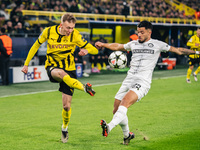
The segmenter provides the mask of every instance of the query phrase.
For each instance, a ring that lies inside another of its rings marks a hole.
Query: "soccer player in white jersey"
[[[119,124],[121,127],[124,135],[124,139],[123,144],[128,145],[129,141],[134,138],[134,134],[129,131],[127,112],[128,108],[137,101],[138,101],[147,94],[150,88],[152,79],[152,74],[157,62],[159,56],[161,51],[167,51],[176,53],[180,55],[199,54],[199,53],[192,50],[187,49],[183,48],[177,48],[170,46],[166,43],[155,39],[151,39],[152,29],[152,24],[147,21],[143,21],[138,24],[137,28],[138,34],[138,39],[130,42],[126,44],[112,43],[108,43],[96,42],[95,45],[98,49],[104,47],[110,49],[114,51],[132,51],[132,56],[130,65],[130,69],[127,74],[127,76],[124,80],[119,90],[115,96],[115,99],[113,112],[114,116],[110,123],[107,124],[105,120],[101,120],[101,126],[103,130],[102,135],[107,137],[113,128]]]

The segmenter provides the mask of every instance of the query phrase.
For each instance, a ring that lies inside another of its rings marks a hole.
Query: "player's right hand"
[[[27,74],[28,70],[28,66],[24,65],[21,71],[26,74]]]
[[[103,47],[103,43],[98,41],[98,42],[95,43],[95,46],[99,49]]]

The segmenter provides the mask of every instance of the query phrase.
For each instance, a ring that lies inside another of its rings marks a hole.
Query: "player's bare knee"
[[[122,100],[121,104],[119,105],[125,106],[127,108],[131,106],[132,104],[128,98],[124,97]]]
[[[67,73],[63,70],[59,70],[58,72],[61,78],[63,78]]]
[[[70,110],[70,106],[68,105],[64,105],[63,108],[65,111],[69,111]]]
[[[193,70],[194,66],[192,66],[188,67],[192,70]]]
[[[68,74],[63,70],[59,69],[58,72],[59,77],[60,77],[62,80],[64,76]]]

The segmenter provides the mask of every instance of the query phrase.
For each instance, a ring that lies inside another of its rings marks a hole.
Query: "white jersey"
[[[128,51],[132,51],[132,56],[130,64],[130,69],[128,72],[128,74],[133,74],[131,75],[137,76],[145,82],[150,84],[152,79],[152,74],[155,67],[161,51],[169,51],[170,47],[167,43],[158,40],[152,39],[151,39],[148,41],[143,43],[139,43],[139,41],[137,40],[132,41],[127,43],[128,44],[124,44],[124,48]]]

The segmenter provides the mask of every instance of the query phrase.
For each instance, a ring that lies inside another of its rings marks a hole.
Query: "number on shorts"
[[[136,88],[138,91],[141,87],[141,85],[136,83],[136,84],[133,85],[132,88]]]

